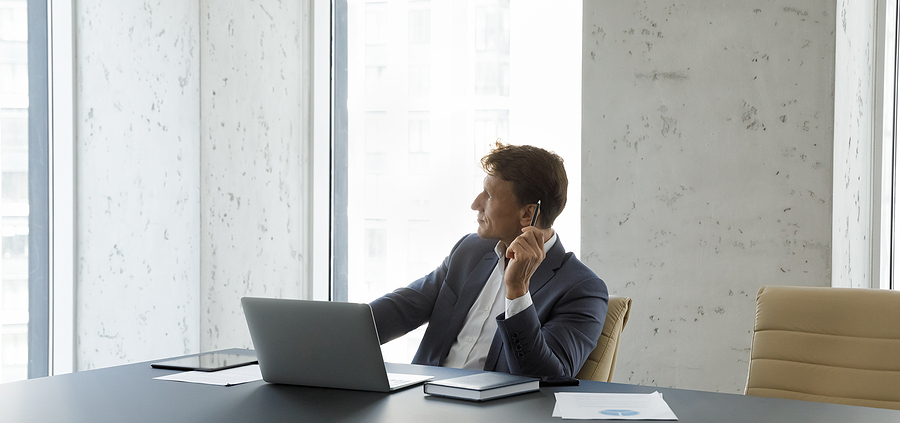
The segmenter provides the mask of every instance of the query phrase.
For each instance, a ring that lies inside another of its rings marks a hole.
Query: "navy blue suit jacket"
[[[539,376],[550,375],[575,376],[595,346],[602,330],[607,311],[608,293],[605,283],[571,253],[566,253],[558,238],[532,277],[528,287],[534,304],[507,320],[502,313],[497,318],[498,328],[488,354],[484,370]],[[442,363],[463,326],[466,316],[498,262],[494,249],[498,240],[485,240],[473,233],[464,237],[455,245],[450,254],[435,271],[405,287],[372,301],[371,305],[381,343],[385,343],[401,336],[425,323],[429,324],[413,360],[413,364],[438,365]]]

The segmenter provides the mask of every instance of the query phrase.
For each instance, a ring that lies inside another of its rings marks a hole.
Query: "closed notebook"
[[[476,374],[454,378],[427,382],[424,387],[425,394],[457,398],[476,401],[482,401],[540,390],[540,379],[531,377],[520,376],[497,372],[484,372]]]

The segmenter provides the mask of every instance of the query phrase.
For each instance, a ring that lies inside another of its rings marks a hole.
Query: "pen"
[[[541,205],[541,201],[539,200],[538,199],[537,204],[537,205],[532,218],[530,227],[531,226],[535,226],[536,220],[537,222],[537,217],[540,210]]]

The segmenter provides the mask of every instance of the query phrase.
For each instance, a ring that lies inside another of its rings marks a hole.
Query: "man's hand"
[[[515,299],[527,294],[529,287],[530,279],[545,257],[544,246],[544,233],[539,229],[532,226],[522,228],[523,233],[519,236],[507,247],[506,258],[510,259],[506,267],[504,278],[507,289],[507,299]]]

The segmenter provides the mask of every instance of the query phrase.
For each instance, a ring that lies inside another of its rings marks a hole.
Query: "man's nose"
[[[476,211],[480,210],[481,204],[480,200],[481,196],[479,195],[475,197],[475,198],[470,206],[471,209]]]

